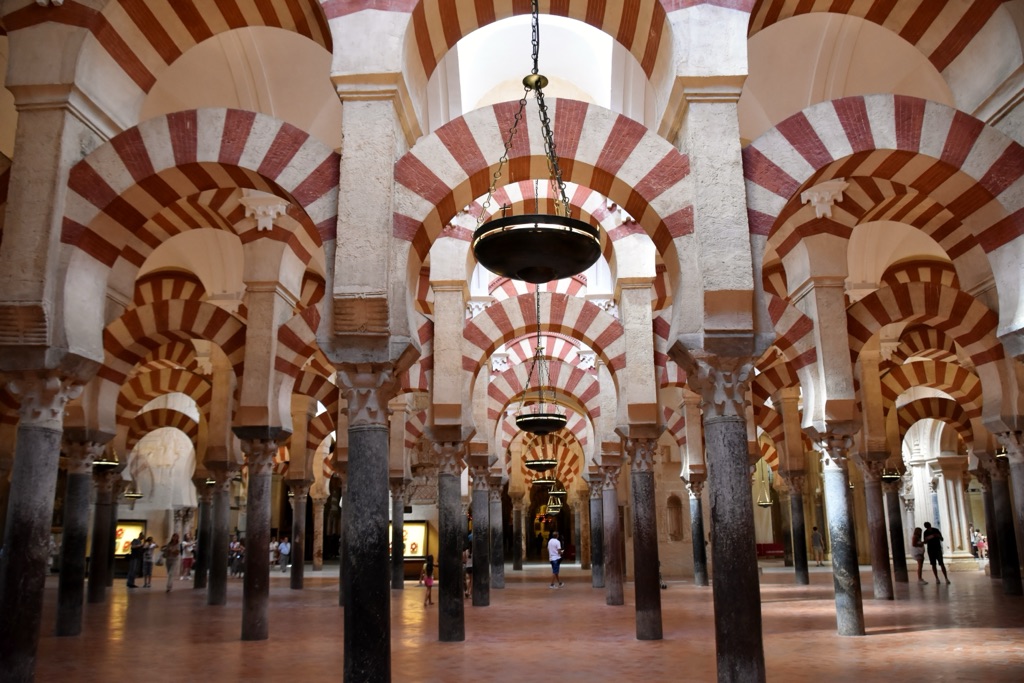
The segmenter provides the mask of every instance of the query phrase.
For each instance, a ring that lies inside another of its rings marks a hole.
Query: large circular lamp
[[[537,403],[526,405],[524,401],[515,417],[516,425],[519,429],[538,436],[548,435],[561,429],[567,424],[567,414],[556,409],[555,402],[545,403],[545,387],[548,379],[547,364],[541,335],[539,290],[535,294],[535,304],[537,343],[525,384],[528,389],[532,378],[536,370],[538,399]]]

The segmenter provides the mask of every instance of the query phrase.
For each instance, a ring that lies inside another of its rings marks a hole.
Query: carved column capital
[[[625,449],[627,454],[630,459],[630,464],[632,472],[653,472],[657,448],[657,440],[652,438],[629,438],[625,440]]]
[[[277,441],[273,439],[242,440],[242,450],[245,454],[249,477],[263,475],[269,476],[273,472],[274,459],[279,447]]]
[[[991,492],[991,475],[983,462],[973,473],[981,486],[984,492]]]
[[[682,365],[687,374],[687,381],[693,391],[702,397],[702,409],[707,417],[744,417],[748,392],[753,376],[754,360],[746,357],[732,358],[716,358],[712,361],[699,359],[686,355]]]
[[[1005,449],[1010,463],[1015,464],[1024,463],[1024,432],[1018,431],[1009,431],[996,434],[996,438]]]
[[[292,500],[293,506],[298,503],[303,503],[307,500],[310,488],[310,483],[305,481],[288,481],[288,489],[293,493]]]
[[[203,504],[208,504],[212,502],[213,495],[214,491],[215,483],[208,483],[206,475],[192,479],[196,489],[196,491],[198,500]]]
[[[991,481],[1008,481],[1010,476],[1010,469],[1008,460],[998,458],[989,458],[985,465]]]
[[[62,429],[64,412],[67,402],[79,396],[84,388],[84,384],[78,378],[62,377],[54,373],[26,372],[7,376],[7,388],[15,398],[19,400],[20,426],[35,426],[57,430]]]
[[[885,469],[885,460],[862,459],[860,464],[862,469],[865,482],[869,482],[873,483],[882,481],[882,475]]]
[[[63,462],[68,474],[91,474],[94,460],[103,453],[106,444],[93,441],[64,441],[64,447],[65,457]]]
[[[214,493],[225,493],[230,492],[230,485],[232,480],[237,476],[240,471],[240,467],[236,463],[232,463],[227,467],[214,469],[211,473],[215,483],[210,487]]]
[[[599,473],[596,477],[592,473],[589,480],[587,480],[589,497],[591,499],[595,499],[599,500],[602,498],[603,482],[603,477]]]
[[[883,479],[882,482],[882,489],[887,493],[898,493],[901,489],[903,485],[901,480],[887,481]]]
[[[121,471],[111,471],[107,470],[102,472],[96,471],[93,472],[93,480],[98,496],[104,498],[108,501],[114,497],[114,492],[117,481],[121,479]]]
[[[361,365],[343,366],[337,370],[338,385],[347,403],[349,428],[370,426],[388,427],[390,411],[387,405],[399,388],[393,366],[381,364],[359,364]]]
[[[819,436],[818,442],[823,454],[822,462],[825,469],[839,469],[848,470],[849,452],[853,444],[852,436],[848,435],[829,432]]]
[[[512,504],[513,510],[518,512],[522,512],[524,508],[524,495],[519,495],[512,498]]]
[[[488,480],[489,474],[489,467],[485,465],[471,466],[470,471],[473,491],[490,491],[490,485]]]
[[[389,490],[393,499],[397,500],[402,499],[404,504],[408,492],[409,482],[403,477],[391,477],[389,480]]]
[[[806,473],[804,470],[788,470],[779,473],[784,484],[787,490],[790,495],[802,495],[805,489]]]
[[[439,442],[434,444],[434,451],[438,457],[438,470],[440,474],[449,474],[457,477],[461,475],[462,470],[465,466],[464,457],[466,446],[465,442],[459,441],[451,442]]]
[[[502,486],[502,477],[499,475],[493,475],[493,474],[488,477],[489,489],[489,502],[501,502]]]
[[[690,497],[696,499],[700,499],[701,497],[705,482],[704,478],[692,477],[686,481],[686,484]]]
[[[615,464],[611,465],[601,465],[602,481],[602,490],[616,490],[618,485],[618,481],[621,470],[621,464]]]

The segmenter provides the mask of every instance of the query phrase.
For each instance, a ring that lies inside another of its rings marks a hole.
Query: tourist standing
[[[166,592],[171,592],[173,585],[173,580],[175,575],[175,571],[182,553],[182,545],[179,539],[179,535],[175,532],[167,544],[161,548],[167,574],[167,579]]]
[[[151,584],[154,560],[154,552],[157,546],[151,536],[146,538],[143,544],[143,576],[144,582],[143,587],[150,587]]]
[[[291,545],[289,541],[288,537],[283,537],[278,547],[279,561],[281,572],[284,573],[288,567],[291,549]]]
[[[426,588],[423,606],[433,605],[432,596],[432,588],[434,581],[433,575],[434,571],[434,556],[431,554],[426,556],[424,567],[421,574],[421,581]]]
[[[560,565],[563,552],[563,548],[557,531],[553,531],[548,542],[548,553],[552,571],[552,581],[548,588],[560,588],[564,586],[559,577]]]
[[[911,553],[917,564],[918,584],[927,584],[928,582],[922,578],[922,573],[924,558],[924,544],[922,540],[922,528],[916,527],[913,532],[911,544],[912,548]]]
[[[138,537],[132,540],[130,546],[127,582],[127,587],[132,588],[137,587],[135,580],[138,575],[142,574],[143,564],[143,548],[145,541],[143,532]]]
[[[942,556],[943,552],[942,544],[944,540],[940,531],[936,528],[932,527],[928,521],[924,523],[925,530],[922,538],[927,549],[929,559],[937,583],[939,579],[936,564],[941,568],[946,584],[950,584]]]
[[[817,566],[823,566],[824,546],[823,536],[816,525],[812,530],[812,548]]]

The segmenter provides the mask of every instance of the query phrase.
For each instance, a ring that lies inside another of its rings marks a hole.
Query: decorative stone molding
[[[641,473],[654,472],[655,459],[657,448],[657,440],[649,438],[630,438],[625,440],[625,450],[630,459],[631,471]]]
[[[483,300],[477,300],[473,299],[466,302],[466,319],[471,319],[481,313],[493,303],[493,299]]]
[[[902,486],[902,482],[900,480],[892,481],[888,481],[882,480],[882,488],[884,492],[889,493],[897,493],[901,490]]]
[[[438,457],[438,474],[448,474],[456,477],[460,476],[465,464],[463,457],[465,453],[465,442],[442,442],[434,444],[434,450]]]
[[[706,417],[745,417],[745,409],[749,387],[753,377],[754,364],[752,359],[747,357],[731,358],[717,358],[714,366],[708,361],[695,359],[689,354],[676,359],[686,373],[688,384],[702,399],[702,407]]]
[[[389,306],[386,292],[369,293],[353,295],[335,296],[333,302],[333,332],[337,335],[377,336],[387,336],[389,332]]]
[[[832,217],[832,208],[834,204],[843,200],[843,192],[849,185],[843,178],[834,178],[812,187],[801,193],[801,203],[810,204],[814,207],[817,218]]]
[[[588,300],[593,304],[617,320],[620,320],[619,308],[617,302],[611,298],[594,298]]]
[[[393,368],[389,366],[366,365],[344,366],[338,369],[337,375],[339,388],[347,401],[349,428],[371,426],[388,427],[390,411],[388,403],[398,390],[398,383]]]
[[[273,231],[275,220],[286,214],[289,207],[289,203],[276,195],[252,189],[243,189],[243,195],[239,201],[245,208],[245,218],[255,218],[257,226],[257,231]]]
[[[491,358],[491,371],[494,373],[500,373],[506,371],[510,366],[509,358],[507,353],[494,353]]]
[[[342,102],[355,101],[392,101],[397,119],[401,126],[407,143],[410,147],[423,136],[409,92],[402,73],[379,72],[372,73],[337,74],[330,77]]]
[[[20,419],[19,426],[32,426],[58,430],[62,429],[64,410],[67,402],[76,398],[82,393],[84,386],[78,379],[59,376],[53,373],[24,372],[8,378],[7,388],[20,401],[19,410]]]

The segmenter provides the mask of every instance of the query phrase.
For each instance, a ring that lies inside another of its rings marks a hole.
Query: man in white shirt
[[[288,537],[283,537],[278,547],[279,559],[279,563],[282,573],[284,573],[289,565],[289,561],[291,548]]]
[[[558,532],[553,530],[548,545],[548,552],[552,570],[552,581],[548,588],[561,588],[563,585],[559,578],[559,570],[563,551],[561,542],[558,538]]]

